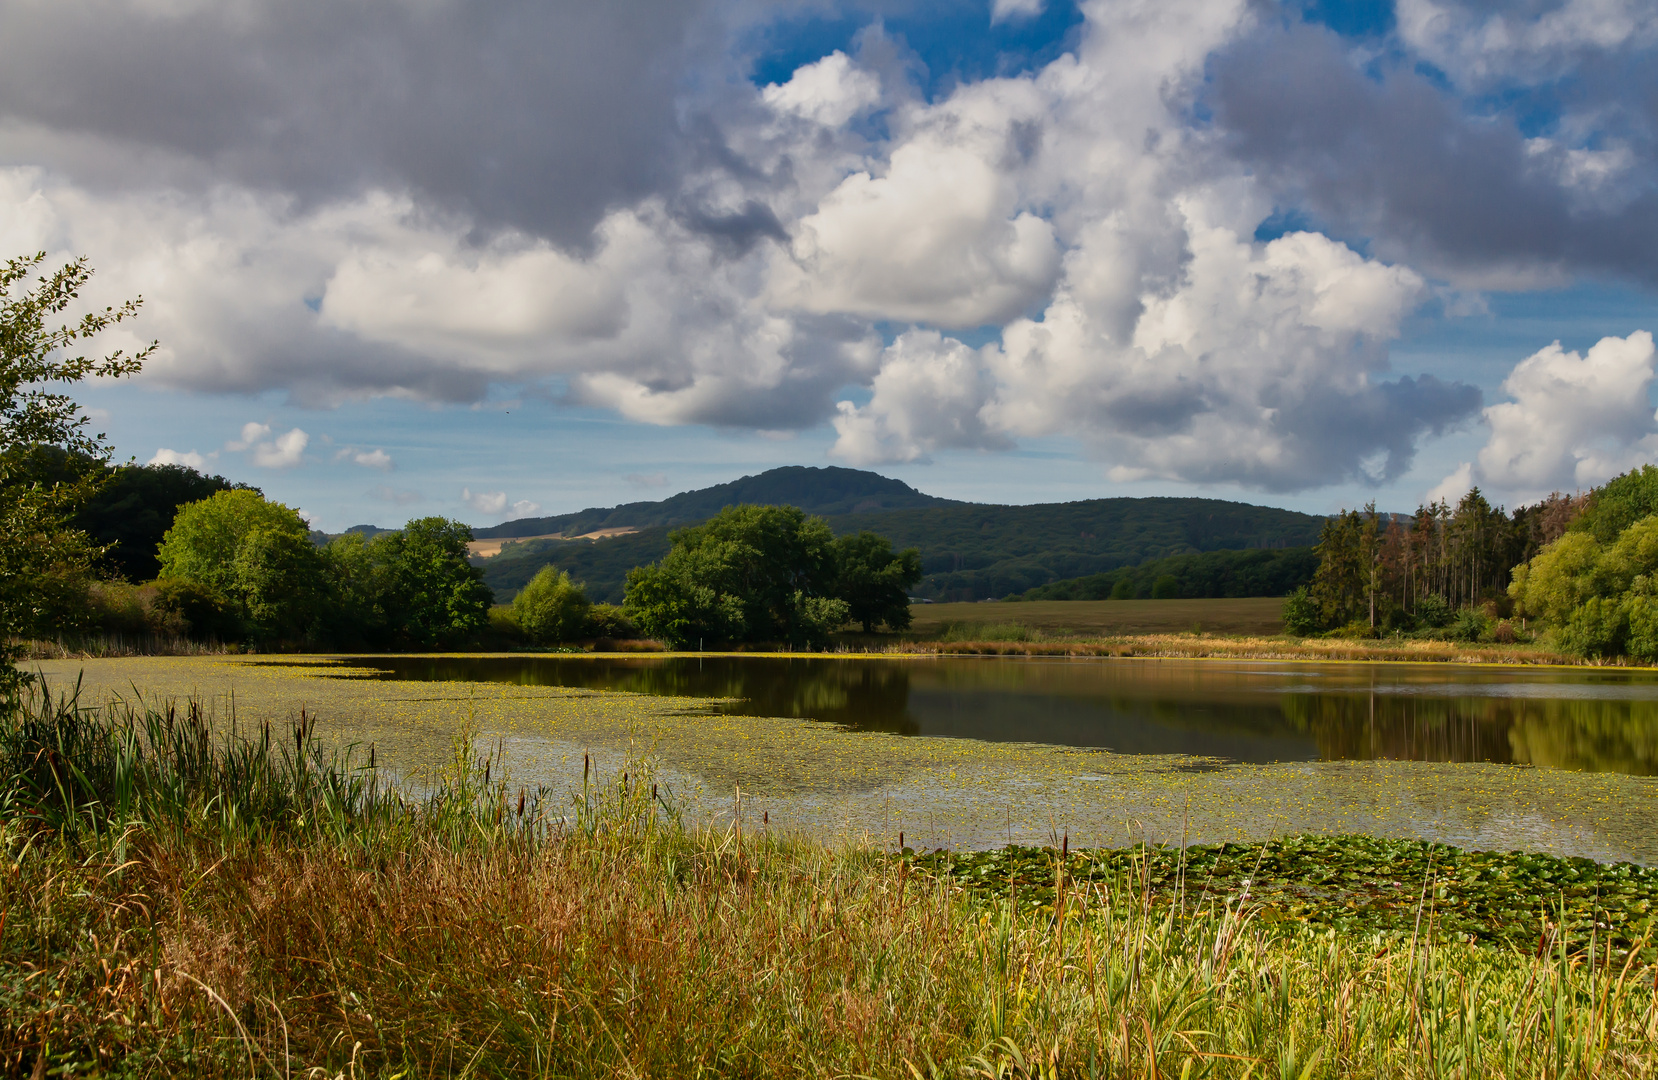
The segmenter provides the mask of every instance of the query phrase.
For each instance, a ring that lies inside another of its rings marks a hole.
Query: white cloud
[[[1386,346],[1426,287],[1411,269],[1365,258],[1321,234],[1293,234],[1262,246],[1250,238],[1272,201],[1189,115],[1211,54],[1252,25],[1247,0],[1170,0],[1154,5],[1087,3],[1076,47],[1035,73],[966,83],[932,103],[916,98],[897,66],[881,67],[873,45],[855,59],[837,51],[762,89],[730,85],[713,113],[721,152],[695,156],[659,195],[617,201],[580,251],[524,229],[493,229],[390,184],[301,199],[227,183],[121,189],[39,169],[0,169],[0,237],[10,249],[89,253],[110,295],[145,294],[142,334],[164,344],[141,379],[200,390],[245,393],[283,390],[303,405],[382,395],[421,400],[482,401],[492,384],[568,387],[568,399],[653,424],[701,423],[782,432],[833,422],[836,455],[857,462],[918,460],[946,448],[1002,448],[1023,437],[1069,435],[1085,441],[1110,475],[1289,489],[1399,474],[1421,437],[1465,417],[1476,405],[1471,389],[1390,375]],[[231,445],[265,468],[299,465],[309,436],[251,423]],[[1560,160],[1589,190],[1620,168],[1616,156]],[[477,512],[530,514],[499,492],[464,493]],[[995,19],[1038,13],[1037,0],[997,0]],[[385,451],[350,448],[346,461],[391,469]],[[866,405],[835,401],[846,386],[868,388]]]
[[[1501,387],[1512,400],[1487,407],[1483,414],[1491,432],[1471,471],[1466,464],[1457,471],[1466,478],[1449,484],[1476,482],[1528,502],[1556,491],[1584,490],[1658,456],[1658,422],[1649,399],[1658,358],[1651,332],[1637,331],[1624,338],[1604,337],[1585,354],[1564,350],[1558,341],[1517,363]]]
[[[1428,491],[1424,499],[1426,506],[1442,502],[1455,506],[1475,485],[1472,462],[1463,462],[1438,484]]]
[[[360,466],[386,471],[395,469],[395,462],[387,452],[382,449],[365,450],[354,446],[348,446],[336,451],[334,461],[347,461]]]
[[[258,467],[272,469],[288,469],[302,464],[304,452],[309,442],[309,435],[297,427],[273,438],[264,438],[270,434],[270,429],[264,425],[250,424],[244,427],[243,438],[239,443],[227,444],[231,449],[251,449],[253,462]],[[260,441],[250,438],[250,431],[255,428],[263,429],[255,437]]]
[[[198,471],[205,471],[211,461],[219,456],[217,451],[204,455],[194,450],[187,452],[180,452],[165,448],[159,448],[146,464],[153,465],[182,465]]]
[[[761,92],[762,100],[776,111],[794,115],[828,127],[841,127],[860,113],[873,108],[881,102],[880,78],[874,73],[856,68],[844,53],[837,50],[826,57],[798,68],[786,83],[768,85]]]
[[[1608,51],[1628,46],[1643,47],[1658,42],[1658,10],[1647,0],[1568,0],[1521,5],[1518,10],[1501,10],[1501,6],[1460,0],[1397,0],[1396,15],[1401,39],[1459,82],[1477,86],[1496,78],[1516,77],[1526,81],[1546,82],[1559,76],[1563,65],[1575,51],[1585,50]]]
[[[489,492],[473,492],[468,488],[463,487],[461,495],[462,502],[472,509],[485,514],[499,514],[506,509],[508,503],[506,494],[501,491]]]
[[[831,452],[857,465],[922,460],[933,450],[947,448],[1000,449],[1010,445],[1009,439],[988,427],[980,415],[994,389],[979,355],[958,341],[932,331],[912,330],[901,336],[884,353],[881,369],[873,381],[873,397],[863,408],[842,400],[833,422],[838,438]]]
[[[273,438],[273,430],[267,423],[249,422],[243,425],[239,439],[227,441],[224,449],[235,452],[251,451],[253,463],[261,468],[280,469],[292,468],[302,463],[304,452],[309,443],[310,435],[297,427]]]
[[[1045,8],[1045,0],[994,0],[992,7],[991,22],[995,24],[1013,18],[1026,18],[1041,15]]]
[[[462,502],[472,509],[485,515],[500,515],[510,510],[512,515],[518,517],[533,516],[542,509],[538,503],[528,500],[519,500],[509,503],[507,495],[502,491],[486,492],[474,492],[469,488],[463,488],[461,495]]]

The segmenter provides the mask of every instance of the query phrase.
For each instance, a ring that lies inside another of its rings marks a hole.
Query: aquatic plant
[[[640,762],[602,780],[588,765],[559,800],[518,789],[463,734],[451,769],[416,795],[377,787],[373,769],[324,753],[308,723],[278,735],[203,734],[188,709],[169,720],[36,700],[0,723],[6,753],[0,835],[0,1069],[10,1075],[244,1076],[699,1075],[1375,1077],[1643,1077],[1658,1071],[1654,970],[1638,957],[1558,935],[1534,951],[1468,945],[1426,915],[1410,934],[1272,920],[1251,892],[1219,889],[1183,909],[1154,897],[1144,851],[1139,876],[1076,873],[1065,853],[1029,853],[1001,896],[861,846],[827,847],[777,833],[735,798],[727,827],[690,828]],[[234,792],[249,774],[266,787],[256,798]],[[1020,899],[1045,876],[1043,903]]]

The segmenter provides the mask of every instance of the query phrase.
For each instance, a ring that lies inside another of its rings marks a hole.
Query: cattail
[[[769,811],[763,811],[763,825],[769,825]]]
[[[522,818],[525,810],[526,796],[525,790],[521,787],[518,800],[517,811],[517,817]]]
[[[898,836],[898,846],[900,853],[904,850],[904,834],[901,830]]]
[[[1062,857],[1068,857],[1068,831],[1062,839]]]

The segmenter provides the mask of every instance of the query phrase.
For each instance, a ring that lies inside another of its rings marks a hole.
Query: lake
[[[1069,840],[1072,846],[1256,839],[1299,832],[1435,839],[1465,847],[1533,850],[1658,864],[1658,681],[1651,672],[1616,669],[1254,662],[1165,659],[890,658],[854,656],[512,656],[306,656],[144,657],[33,664],[61,691],[80,685],[83,702],[196,697],[220,723],[281,725],[305,707],[320,736],[340,748],[376,746],[379,762],[416,785],[444,768],[458,742],[502,754],[512,783],[580,793],[584,777],[647,773],[696,817],[724,828],[737,816],[750,825],[891,845],[977,847]]]
[[[544,655],[348,657],[325,661],[325,668],[344,675],[390,681],[495,683],[618,691],[657,696],[728,700],[720,710],[733,715],[811,719],[863,731],[1105,749],[1124,754],[1184,755],[1248,763],[1360,760],[1504,763],[1648,776],[1658,774],[1658,672],[1621,669],[1503,668],[1440,664],[1352,664],[1124,659],[957,657],[892,659],[721,655],[642,657]]]

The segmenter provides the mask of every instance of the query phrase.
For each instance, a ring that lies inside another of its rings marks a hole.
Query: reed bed
[[[9,708],[0,730],[0,1063],[6,1075],[358,1077],[501,1076],[1260,1077],[1641,1077],[1658,1075],[1658,969],[1595,938],[1556,937],[1531,950],[1445,941],[1427,920],[1407,933],[1358,934],[1262,919],[1246,888],[1190,910],[1154,901],[1136,876],[1071,880],[1056,856],[1050,901],[987,897],[968,883],[867,846],[831,848],[772,833],[735,804],[722,827],[687,822],[644,764],[563,792],[521,790],[463,733],[450,768],[416,788],[387,783],[370,752],[323,754],[302,715],[286,730],[237,732],[189,707],[88,710],[37,694]]]

